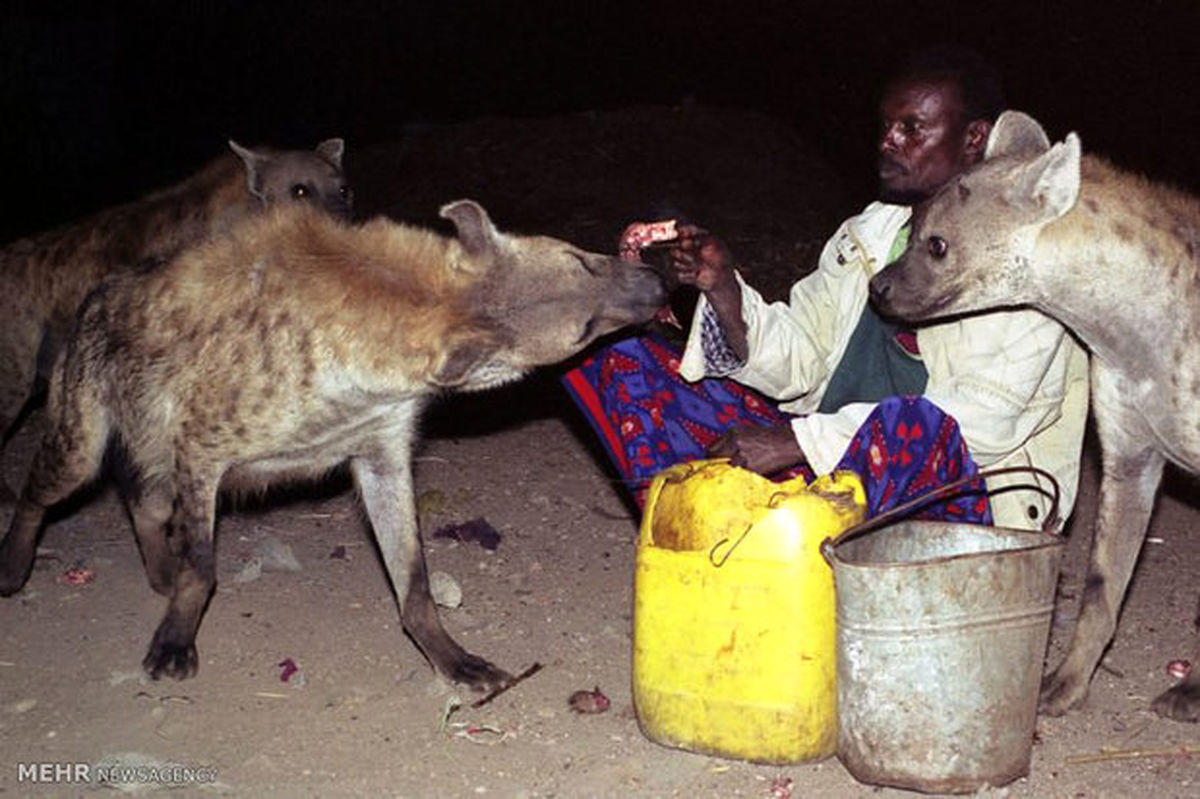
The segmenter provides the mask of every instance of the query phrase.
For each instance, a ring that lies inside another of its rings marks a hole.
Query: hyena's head
[[[247,148],[230,139],[229,145],[245,164],[249,191],[267,207],[285,202],[305,202],[313,204],[342,219],[349,219],[352,213],[353,193],[347,182],[342,165],[344,142],[341,138],[332,138],[321,142],[312,150],[278,150],[270,148]]]
[[[595,339],[620,328],[649,321],[667,299],[662,280],[650,266],[619,260],[616,256],[588,252],[568,242],[545,236],[517,236],[498,231],[481,205],[469,200],[460,200],[441,207],[440,214],[454,223],[462,253],[454,267],[473,273],[471,301],[486,333],[457,348],[439,371],[438,383],[461,390],[481,389],[517,378],[534,367],[558,363],[583,349]]]
[[[1007,111],[1000,116],[990,136],[983,162],[946,183],[934,196],[914,210],[909,246],[904,256],[873,277],[870,284],[871,301],[884,314],[914,321],[999,307],[1029,304],[1037,299],[1038,277],[1032,255],[1039,230],[1071,209],[1079,196],[1081,148],[1075,133],[1052,147],[1038,122],[1021,112]]]

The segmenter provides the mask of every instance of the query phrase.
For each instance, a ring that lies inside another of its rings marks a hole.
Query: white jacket
[[[1007,310],[917,328],[917,341],[929,377],[924,395],[956,420],[978,466],[1036,465],[1054,474],[1061,490],[1060,525],[1074,507],[1088,404],[1087,354],[1060,324],[1035,310]],[[910,208],[875,202],[843,224],[823,249],[817,269],[794,285],[788,302],[769,303],[742,281],[742,314],[747,326],[749,355],[744,366],[727,376],[780,401],[783,410],[800,416],[792,422],[796,438],[810,466],[820,475],[833,469],[874,403],[852,403],[833,413],[814,413],[868,301],[868,281],[885,263],[895,237],[910,215]],[[1039,529],[1051,505],[1048,498],[1029,490],[992,494],[992,509],[997,526]],[[702,294],[679,370],[686,380],[708,377],[699,334],[706,301]],[[1034,479],[1029,474],[989,479],[990,489]]]

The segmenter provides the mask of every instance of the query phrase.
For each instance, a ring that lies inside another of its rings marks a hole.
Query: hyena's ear
[[[509,371],[508,367],[498,362],[495,356],[507,346],[507,337],[498,329],[482,329],[456,336],[444,346],[444,353],[432,371],[430,382],[440,387],[450,389],[468,389],[475,385],[488,385],[499,379],[507,379],[503,372]]]
[[[1033,156],[1046,151],[1050,148],[1050,140],[1040,124],[1030,116],[1020,111],[1007,110],[1001,113],[991,131],[985,151],[985,159],[1003,156]]]
[[[463,199],[443,205],[439,211],[439,215],[452,221],[456,228],[458,239],[469,256],[476,257],[485,257],[495,253],[503,236],[495,227],[483,207],[471,200]]]
[[[1081,153],[1080,139],[1072,132],[1065,139],[1026,165],[1015,175],[1014,200],[1029,209],[1038,221],[1047,221],[1060,217],[1073,207],[1078,198],[1080,189]]]
[[[334,165],[339,171],[342,167],[342,160],[345,148],[345,144],[343,138],[331,138],[321,142],[315,147],[315,151],[320,157]]]
[[[233,152],[239,156],[245,165],[247,173],[247,185],[251,194],[264,202],[267,202],[264,186],[264,173],[267,165],[271,159],[269,154],[244,147],[231,139],[227,142]]]

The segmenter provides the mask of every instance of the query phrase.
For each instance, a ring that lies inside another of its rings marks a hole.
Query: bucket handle
[[[833,550],[837,545],[875,530],[933,501],[953,494],[964,486],[984,478],[1011,473],[1025,472],[1048,479],[1052,487],[1052,492],[1035,483],[1023,483],[1007,486],[994,490],[987,490],[988,494],[1025,489],[1036,491],[1052,500],[1051,509],[1042,525],[1043,532],[1050,533],[1057,524],[1060,501],[1060,487],[1053,475],[1042,468],[1030,465],[998,467],[981,470],[975,474],[961,478],[894,507],[878,515],[850,527],[835,537],[825,539],[822,543],[820,549],[827,562],[832,563]]]

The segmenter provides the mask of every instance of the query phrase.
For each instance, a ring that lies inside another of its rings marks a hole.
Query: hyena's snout
[[[609,295],[610,311],[614,317],[621,320],[626,324],[638,324],[649,320],[667,302],[667,290],[664,277],[659,271],[648,265],[623,263],[618,267],[617,276]]]
[[[349,187],[343,186],[335,191],[329,193],[318,201],[321,207],[330,215],[344,221],[351,221],[353,214],[353,194]]]
[[[911,320],[923,318],[928,315],[927,294],[924,287],[915,282],[915,269],[905,266],[903,259],[891,264],[872,277],[869,283],[869,297],[871,303],[877,311],[886,317]]]
[[[888,267],[870,279],[869,286],[869,292],[870,302],[880,311],[889,315],[893,311],[890,305],[893,293],[894,271],[892,267]]]

